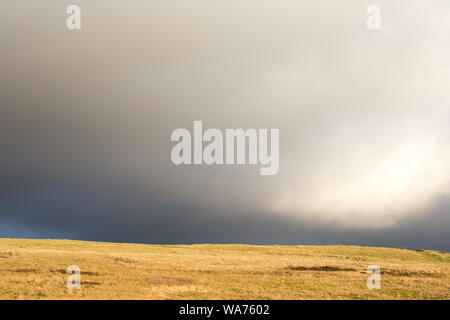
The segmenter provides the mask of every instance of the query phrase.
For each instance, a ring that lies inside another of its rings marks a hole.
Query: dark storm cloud
[[[328,244],[333,243],[449,249],[448,200],[450,175],[450,104],[449,25],[444,13],[450,8],[447,0],[422,3],[378,1],[383,10],[382,30],[370,33],[365,26],[365,9],[370,4],[352,0],[346,6],[330,1],[191,1],[185,4],[174,1],[133,1],[126,5],[121,1],[81,1],[82,31],[66,31],[65,25],[67,1],[5,1],[0,4],[0,153],[0,232],[5,236],[65,237],[92,240],[156,243],[235,242],[269,244]],[[193,120],[202,120],[207,128],[280,128],[280,174],[262,178],[254,166],[176,167],[170,161],[170,133],[177,128],[192,129]]]
[[[77,179],[70,181],[68,187],[60,182],[55,185],[43,183],[43,179],[39,179],[39,185],[29,181],[20,181],[28,187],[16,189],[16,198],[2,199],[2,212],[10,212],[9,220],[15,224],[1,223],[0,228],[4,236],[48,238],[50,237],[105,241],[147,243],[240,243],[263,244],[310,244],[314,245],[331,244],[364,245],[432,249],[450,251],[450,237],[448,233],[450,201],[442,199],[425,219],[412,220],[399,226],[377,230],[364,229],[353,230],[315,223],[306,223],[290,217],[279,217],[270,212],[254,212],[242,208],[237,215],[233,208],[211,208],[195,206],[172,199],[162,199],[158,194],[120,181],[81,181]],[[20,179],[14,179],[16,185]]]

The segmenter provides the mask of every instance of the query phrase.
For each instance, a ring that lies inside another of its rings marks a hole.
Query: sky
[[[0,237],[57,238],[122,242],[164,243],[339,244],[450,250],[450,40],[450,3],[446,0],[417,1],[245,0],[138,0],[56,1],[2,0],[0,7]],[[171,161],[171,132],[180,127],[192,131],[194,120],[202,120],[204,128],[280,129],[280,170],[275,176],[261,176],[255,165],[174,165]],[[81,7],[81,30],[66,30],[66,7],[75,3]],[[366,7],[374,4],[381,8],[381,30],[368,30]]]

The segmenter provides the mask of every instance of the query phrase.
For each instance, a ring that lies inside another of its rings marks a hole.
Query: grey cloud
[[[448,211],[444,201],[449,195],[450,166],[449,131],[450,76],[448,32],[448,2],[378,1],[383,13],[382,30],[370,33],[365,27],[365,9],[371,2],[349,1],[345,5],[332,1],[192,1],[188,3],[161,1],[79,1],[83,17],[81,32],[65,31],[65,9],[69,1],[7,1],[0,5],[1,62],[0,67],[0,220],[7,229],[35,230],[36,235],[54,234],[93,240],[152,242],[344,243],[439,248],[448,249]],[[273,177],[259,177],[257,167],[175,167],[170,161],[170,132],[179,127],[192,128],[193,120],[202,120],[207,128],[279,128],[281,140],[280,173]]]

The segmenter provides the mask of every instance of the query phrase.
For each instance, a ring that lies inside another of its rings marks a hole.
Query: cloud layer
[[[82,31],[65,30],[67,1],[7,1],[0,5],[0,38],[2,43],[0,70],[0,225],[5,235],[60,235],[94,240],[160,242],[344,243],[410,246],[429,246],[448,249],[448,204],[450,173],[450,45],[448,41],[450,4],[446,0],[415,3],[408,1],[377,1],[382,10],[382,30],[367,31],[365,10],[371,2],[349,1],[344,5],[331,1],[216,1],[196,0],[187,2],[134,0],[126,5],[119,1],[78,1],[82,11]],[[280,128],[280,172],[274,177],[259,177],[257,166],[174,166],[170,160],[170,135],[175,128],[192,128],[193,120],[202,120],[206,128]],[[424,236],[412,239],[412,232]]]

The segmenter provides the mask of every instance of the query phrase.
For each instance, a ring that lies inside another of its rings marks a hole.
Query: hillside
[[[445,252],[349,246],[261,246],[239,245],[159,245],[126,244],[57,240],[0,239],[0,299],[450,299],[450,254]],[[69,265],[78,265],[81,270],[81,290],[69,290],[66,286],[67,275],[66,270]],[[369,275],[365,272],[370,264],[381,267],[381,290],[369,290],[365,284]]]

